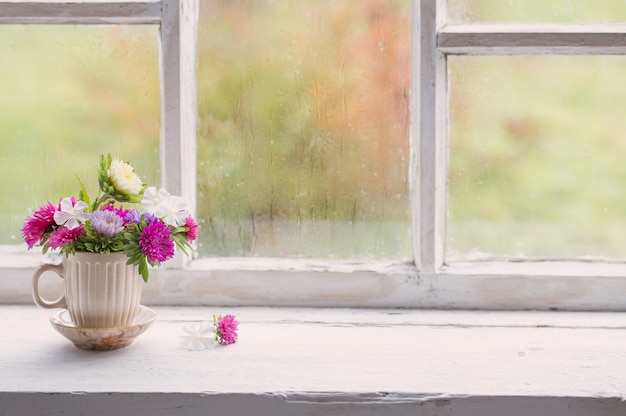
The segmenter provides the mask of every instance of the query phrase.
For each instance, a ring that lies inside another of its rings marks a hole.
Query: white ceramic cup
[[[122,251],[108,254],[77,252],[74,256],[65,257],[61,265],[52,265],[48,264],[40,266],[33,275],[33,297],[36,304],[42,308],[66,308],[69,312],[71,320],[78,328],[111,328],[130,325],[138,312],[144,283],[138,272],[136,265],[126,265],[127,258]],[[39,292],[39,281],[42,274],[47,271],[56,272],[64,281],[64,293],[58,300],[49,301],[42,298]]]

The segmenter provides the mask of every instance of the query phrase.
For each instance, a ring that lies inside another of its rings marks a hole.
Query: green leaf
[[[74,174],[79,183],[81,189],[79,193],[79,199],[83,201],[89,206],[91,205],[89,196],[85,185],[78,175]]]
[[[143,278],[144,282],[148,282],[148,275],[149,271],[146,257],[142,257],[141,261],[139,263],[139,272]]]

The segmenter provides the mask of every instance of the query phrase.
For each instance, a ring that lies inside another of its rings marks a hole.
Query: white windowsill
[[[92,352],[77,349],[53,329],[47,318],[54,312],[27,305],[0,305],[0,329],[4,336],[0,346],[0,414],[114,414],[119,412],[137,415],[195,414],[246,415],[362,414],[407,415],[463,414],[468,415],[626,415],[626,325],[625,313],[548,312],[480,312],[446,311],[266,308],[154,307],[159,319],[128,348],[110,352]],[[202,351],[188,351],[178,346],[184,324],[211,319],[212,313],[234,313],[240,322],[240,342]]]

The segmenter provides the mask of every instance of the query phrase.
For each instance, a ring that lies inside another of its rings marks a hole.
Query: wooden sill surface
[[[595,414],[625,414],[626,370],[626,313],[544,312],[484,312],[333,309],[168,307],[152,307],[159,314],[156,322],[128,348],[107,352],[80,351],[53,329],[47,319],[54,311],[23,305],[0,305],[0,329],[4,337],[0,345],[0,414],[61,414],[72,401],[76,413],[93,407],[92,399],[99,404],[104,414],[120,406],[134,407],[138,414],[163,414],[153,407],[168,402],[193,403],[186,414],[200,414],[206,400],[216,406],[232,402],[222,414],[243,414],[238,406],[251,406],[259,411],[265,406],[255,401],[266,399],[267,414],[308,414],[279,408],[300,403],[310,410],[312,405],[348,406],[342,414],[350,414],[354,406],[383,406],[386,410],[380,414],[429,414],[426,409],[458,406],[460,402],[492,404],[505,399],[500,406],[509,409],[508,400],[556,400],[554,406],[592,406]],[[212,314],[233,313],[240,322],[239,343],[229,346],[221,346],[201,351],[187,351],[178,344],[186,324],[212,320]],[[425,413],[414,413],[417,404]]]

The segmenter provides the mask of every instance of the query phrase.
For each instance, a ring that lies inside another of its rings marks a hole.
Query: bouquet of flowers
[[[191,244],[198,236],[198,226],[188,211],[188,204],[182,197],[170,195],[165,189],[146,186],[128,163],[113,158],[109,155],[100,157],[100,168],[98,173],[99,189],[98,194],[92,203],[82,180],[78,179],[81,188],[78,197],[63,197],[57,205],[48,202],[27,218],[21,232],[29,250],[39,245],[44,253],[57,249],[66,256],[79,252],[107,253],[124,252],[128,259],[127,264],[138,265],[138,271],[147,283],[149,272],[148,265],[155,267],[173,257],[176,246],[186,255],[191,249]],[[133,208],[139,204],[143,207],[143,211]]]

